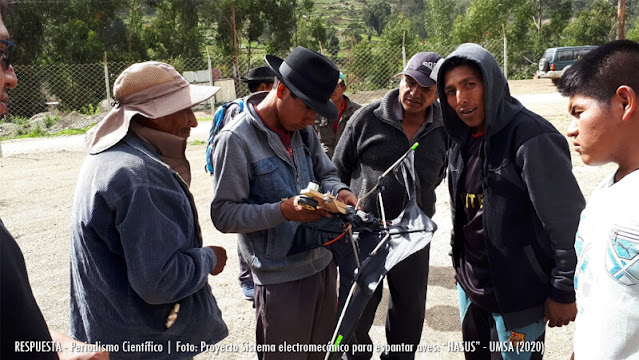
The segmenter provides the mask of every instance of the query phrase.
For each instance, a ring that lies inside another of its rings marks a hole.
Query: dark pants
[[[244,259],[241,253],[238,244],[237,251],[239,262],[240,272],[238,278],[239,281],[241,286],[250,285],[248,284],[253,284],[253,279],[250,267]]]
[[[328,344],[331,339],[337,319],[336,310],[337,297],[336,290],[336,280],[337,272],[335,263],[331,262],[327,267],[318,273],[306,278],[285,283],[264,285],[255,284],[255,303],[257,320],[256,329],[256,344],[275,344],[275,352],[258,352],[258,359],[271,360],[324,359],[326,353],[320,352],[313,353],[299,352],[278,352],[279,345],[285,342],[292,345],[299,344]]]
[[[389,286],[390,294],[389,306],[386,321],[386,336],[388,345],[399,344],[413,345],[411,352],[393,352],[382,354],[381,359],[414,359],[416,349],[421,337],[425,315],[426,300],[429,266],[430,243],[427,247],[410,256],[391,269],[386,277]],[[377,287],[363,313],[349,342],[351,344],[372,344],[369,332],[374,320],[377,308],[382,298],[383,282]],[[340,314],[353,280],[353,273],[356,266],[354,260],[346,262],[343,256],[340,260],[340,292],[339,307]],[[360,260],[363,261],[368,254],[374,249],[376,242],[360,238]],[[372,351],[363,353],[347,354],[346,359],[371,359]]]

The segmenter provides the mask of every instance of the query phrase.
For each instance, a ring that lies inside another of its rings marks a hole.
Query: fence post
[[[106,93],[107,105],[110,109],[112,101],[110,97],[110,88],[109,77],[107,61],[107,53],[105,50],[104,55],[104,65],[105,83]]]
[[[212,69],[212,64],[209,52],[209,49],[207,45],[206,47],[207,57],[208,63],[209,83],[212,87],[214,84]],[[215,105],[216,98],[215,100],[215,95],[210,99],[211,115],[215,114],[214,113]]]
[[[503,63],[504,71],[503,69],[504,75],[507,81],[508,79],[507,58],[508,57],[507,48],[507,38],[506,36],[504,24],[502,22],[503,40],[503,54],[504,58]]]
[[[406,66],[406,58],[405,41],[405,31],[403,32],[402,47],[402,52],[403,68],[407,67]]]

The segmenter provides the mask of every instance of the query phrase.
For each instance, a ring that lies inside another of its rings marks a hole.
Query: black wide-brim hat
[[[264,66],[265,67],[261,67],[250,69],[248,73],[246,78],[240,78],[240,81],[246,83],[252,82],[256,83],[269,82],[274,82],[275,76],[272,72],[268,67]]]
[[[273,55],[266,55],[265,60],[270,69],[274,72],[276,76],[293,94],[299,98],[308,106],[324,117],[330,120],[335,120],[338,116],[337,110],[330,98],[336,86],[337,80],[339,76],[339,70],[329,59],[322,55],[306,48],[299,46],[289,54],[285,60]]]

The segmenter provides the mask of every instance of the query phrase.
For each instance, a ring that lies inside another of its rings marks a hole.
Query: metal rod
[[[369,190],[366,194],[359,198],[355,208],[357,209],[361,201],[366,198],[378,189],[381,179],[390,173],[396,167],[409,155],[412,150],[413,152],[418,145],[419,147],[419,142],[415,142],[405,153],[381,175],[379,177],[377,182],[375,186]]]
[[[110,91],[110,85],[108,68],[107,59],[107,53],[105,50],[104,55],[104,69],[105,83],[106,93],[107,105],[110,109],[111,107],[111,103],[112,103]]]
[[[390,237],[390,235],[391,234],[387,233],[384,238],[380,241],[370,254],[372,256],[376,255],[378,251],[383,245]]]
[[[388,230],[388,225],[386,220],[385,209],[381,192],[378,192],[378,198],[380,205],[381,214],[382,218],[382,223],[384,227],[385,230]]]
[[[361,265],[358,253],[358,247],[352,234],[352,227],[351,225],[348,229],[349,234],[351,241],[355,258],[357,269],[360,269]]]
[[[353,285],[352,285],[348,296],[346,300],[338,321],[332,338],[330,344],[335,346],[335,342],[338,335],[339,329],[343,320],[348,306],[350,302],[352,297],[358,286],[357,282],[353,282]],[[325,360],[328,360],[331,353],[330,351],[327,351],[325,358]]]

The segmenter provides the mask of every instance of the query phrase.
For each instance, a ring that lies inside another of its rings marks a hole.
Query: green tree
[[[568,24],[571,16],[571,0],[526,0],[514,5],[509,22],[506,26],[506,33],[508,41],[508,74],[510,78],[530,78],[537,68],[539,58],[546,48],[561,45],[560,37],[563,30]]]
[[[321,46],[326,46],[328,38],[327,29],[325,28],[323,19],[320,17],[314,17],[311,21],[311,35],[316,42],[324,45]]]
[[[639,20],[637,20],[634,25],[634,27],[630,30],[626,32],[626,39],[631,40],[638,42],[639,42]]]
[[[363,20],[366,25],[377,33],[377,35],[381,35],[381,33],[390,19],[391,12],[391,8],[389,3],[385,2],[380,2],[370,6],[364,7],[363,14]]]
[[[508,23],[511,9],[515,8],[516,0],[473,0],[465,15],[457,17],[454,23],[451,37],[454,43],[474,42],[479,43],[489,39],[498,39],[502,37],[502,25]]]
[[[127,16],[126,23],[121,25],[126,26],[126,39],[127,49],[126,60],[133,61],[147,59],[147,49],[142,39],[143,27],[142,21],[144,12],[147,10],[146,1],[142,0],[127,0],[125,4],[127,11]],[[122,31],[118,31],[118,33],[122,33]]]
[[[455,0],[426,0],[425,4],[426,8],[426,29],[428,33],[429,42],[433,42],[439,44],[445,44],[450,42],[450,37],[452,30],[454,20],[456,16],[454,11],[455,7]]]
[[[76,0],[71,0],[68,7],[46,7],[45,13],[46,19],[44,26],[44,45],[41,60],[47,63],[92,63],[102,61],[104,51],[112,52],[116,58],[120,54],[127,52],[126,37],[126,29],[117,12],[123,5],[122,1],[109,1],[105,2]],[[34,6],[33,4],[25,3],[25,6]]]
[[[358,44],[362,41],[362,35],[365,31],[364,27],[358,22],[352,22],[347,25],[346,31],[344,30],[343,34],[347,41],[347,44],[351,47]]]
[[[262,36],[265,30],[265,22],[263,16],[261,12],[252,11],[248,15],[245,24],[243,33],[247,41],[247,46],[246,44],[247,52],[248,68],[252,68],[251,67],[252,45],[254,43],[259,43]]]
[[[385,27],[381,35],[381,40],[378,46],[375,47],[375,61],[369,68],[371,72],[370,82],[379,88],[387,88],[391,86],[394,75],[401,71],[403,67],[402,58],[402,44],[404,44],[406,52],[407,58],[420,51],[420,37],[412,32],[412,25],[409,19],[400,14],[392,18]]]
[[[36,6],[26,3],[12,3],[11,10],[5,20],[5,23],[16,44],[19,44],[15,50],[20,65],[29,65],[36,64],[41,61],[46,43],[44,34],[48,16],[46,7]]]
[[[596,0],[591,10],[583,10],[579,15],[576,20],[569,24],[562,33],[562,41],[566,46],[581,45],[599,45],[611,40],[611,32],[615,23],[616,17],[616,10],[607,0]]]
[[[296,4],[294,0],[263,0],[261,4],[266,19],[268,24],[267,29],[267,37],[266,52],[273,54],[284,55],[292,47],[294,38],[290,34],[295,34],[296,24]]]
[[[560,46],[562,41],[561,34],[570,22],[570,14],[571,0],[563,0],[552,3],[554,6],[549,7],[550,17],[549,15],[550,21],[548,25],[542,27],[539,33],[538,43],[543,45],[538,47],[537,50],[543,51],[546,47],[553,47]]]
[[[413,33],[418,34],[420,38],[424,39],[427,37],[427,33],[425,25],[426,21],[425,16],[425,7],[424,0],[404,0],[399,2],[399,12],[411,21],[411,25]]]
[[[545,8],[540,12],[539,6],[541,2],[538,0],[531,0],[518,3],[515,8],[510,11],[512,15],[509,23],[505,25],[506,35],[508,42],[508,74],[509,78],[529,78],[533,75],[537,65],[537,43],[534,39],[539,39],[536,16],[545,16]]]
[[[352,48],[352,60],[346,68],[351,79],[351,90],[355,91],[362,90],[368,90],[392,87],[394,75],[401,71],[403,66],[402,59],[402,44],[406,45],[406,53],[408,58],[420,50],[420,37],[412,32],[412,24],[404,15],[398,14],[393,17],[382,31],[380,42],[373,45],[369,40],[362,40]]]
[[[340,41],[337,35],[337,31],[333,28],[331,27],[328,31],[328,43],[326,47],[329,56],[334,60],[336,60],[339,52],[340,50],[340,46],[339,48]]]
[[[316,19],[303,18],[302,21],[297,22],[297,44],[306,48],[319,52],[319,42],[313,37],[313,33],[318,34],[322,32],[318,29],[314,27],[317,25],[322,26],[323,32],[319,41],[322,41],[326,36],[326,30],[320,22],[314,20]]]
[[[371,64],[375,64],[375,58],[373,52],[373,46],[369,40],[364,39],[352,47],[352,61],[350,61],[347,67],[347,71],[351,80],[349,86],[350,91],[357,91],[378,89],[378,87],[371,85],[371,83],[368,79],[372,72],[370,70]]]
[[[256,19],[261,19],[259,7],[253,0],[218,0],[205,2],[202,8],[203,17],[207,20],[216,24],[215,35],[216,43],[225,55],[232,55],[241,42],[241,36],[244,31],[249,31],[252,41],[259,37],[259,35],[255,36],[255,31],[260,29],[260,36],[263,29],[263,23]],[[247,30],[245,30],[245,22]]]
[[[160,0],[155,3],[156,9],[156,15],[151,22],[151,26],[144,28],[143,38],[147,45],[151,50],[151,57],[155,59],[186,58],[202,58],[201,45],[203,37],[198,26],[199,24],[198,10],[201,0]]]

